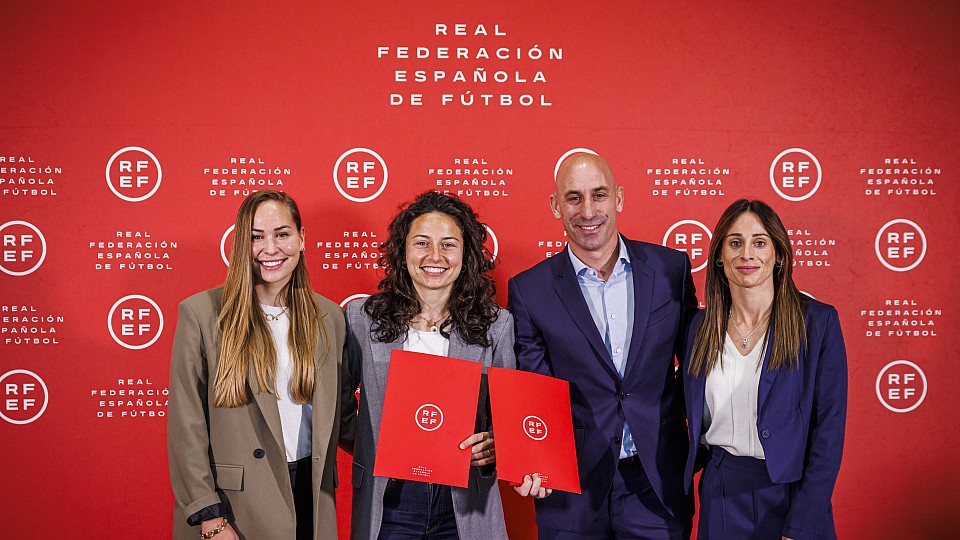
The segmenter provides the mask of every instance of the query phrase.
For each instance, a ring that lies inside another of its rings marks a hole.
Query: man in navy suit
[[[676,358],[682,358],[683,331],[698,307],[687,255],[658,245],[628,240],[617,232],[616,215],[623,209],[623,188],[618,186],[608,162],[590,153],[574,153],[561,163],[550,203],[555,218],[561,220],[568,236],[568,248],[509,280],[509,305],[515,317],[517,359],[521,369],[569,381],[582,495],[541,489],[539,479],[527,477],[517,491],[535,498],[539,539],[627,538],[662,539],[689,538],[693,511],[692,495],[686,496],[682,478],[688,446],[681,381],[676,372]]]

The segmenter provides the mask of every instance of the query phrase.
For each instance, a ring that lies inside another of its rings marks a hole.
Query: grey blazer
[[[371,336],[372,319],[362,310],[363,300],[357,300],[347,305],[347,362],[355,383],[361,383],[361,391],[352,476],[353,488],[352,524],[351,539],[378,539],[382,517],[382,502],[388,479],[373,476],[385,387],[391,350],[402,347],[402,340],[391,343],[377,342]],[[488,466],[482,468],[472,467],[467,488],[451,487],[454,510],[460,539],[507,539],[500,496],[494,467]],[[450,357],[481,362],[484,367],[477,417],[476,432],[489,431],[491,427],[487,403],[486,366],[516,368],[512,317],[507,310],[500,310],[498,318],[488,330],[492,345],[486,348],[464,343],[456,332],[451,333],[448,353]]]

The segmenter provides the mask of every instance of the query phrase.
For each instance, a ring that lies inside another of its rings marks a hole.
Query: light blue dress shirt
[[[604,280],[600,278],[596,270],[587,266],[575,256],[572,250],[568,250],[569,255],[577,277],[578,284],[598,330],[621,378],[623,377],[632,336],[632,329],[634,317],[634,297],[632,271],[632,266],[625,243],[620,236],[618,259],[608,279]],[[620,459],[636,455],[636,449],[629,426],[625,422],[623,427],[622,444],[620,454]]]

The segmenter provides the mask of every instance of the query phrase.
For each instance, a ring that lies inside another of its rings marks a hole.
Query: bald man
[[[683,539],[690,538],[693,498],[684,494],[683,473],[688,445],[681,382],[675,371],[676,358],[682,358],[683,330],[697,309],[689,259],[683,253],[657,245],[629,240],[617,232],[616,219],[624,204],[624,194],[606,160],[590,153],[574,153],[561,163],[550,205],[554,217],[561,221],[569,239],[566,249],[509,280],[509,306],[515,317],[517,359],[521,369],[569,381],[582,494],[547,491],[539,486],[539,479],[527,477],[523,485],[516,488],[522,495],[534,496],[539,539]]]

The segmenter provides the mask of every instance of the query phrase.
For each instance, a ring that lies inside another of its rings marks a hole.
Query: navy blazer
[[[845,428],[847,392],[846,352],[837,312],[832,306],[807,298],[805,319],[808,345],[800,351],[798,367],[792,371],[786,367],[769,372],[770,348],[765,352],[759,385],[757,426],[769,476],[774,483],[796,483],[792,497],[783,535],[796,539],[819,538],[824,528],[832,526],[831,498],[840,468]],[[706,376],[694,378],[687,370],[697,329],[704,316],[701,312],[695,317],[687,337],[687,344],[683,367],[686,406],[691,442],[684,475],[685,485],[689,486],[693,475],[702,465],[697,463],[698,456],[703,461],[705,448],[698,443],[702,430]],[[771,323],[767,338],[775,331]]]
[[[630,427],[639,457],[655,493],[674,517],[689,519],[693,511],[693,499],[683,485],[683,468],[688,446],[681,383],[675,371],[675,357],[682,358],[683,332],[698,307],[687,255],[666,247],[624,239],[631,259],[634,291],[634,312],[633,331],[622,381],[591,315],[566,249],[509,280],[509,306],[515,317],[517,361],[520,369],[566,380],[570,383],[572,412],[582,495],[556,491],[549,497],[535,501],[537,524],[571,532],[580,532],[592,522],[610,491],[618,464],[624,420]]]

